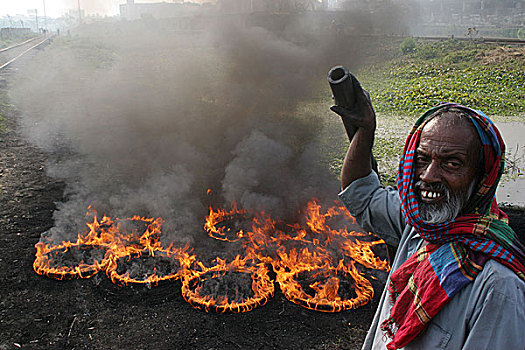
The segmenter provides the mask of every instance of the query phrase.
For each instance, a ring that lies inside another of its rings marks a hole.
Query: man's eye
[[[418,155],[417,157],[416,155],[416,163],[420,165],[421,164],[426,164],[428,162],[428,158],[427,157],[422,155]]]
[[[460,162],[456,160],[447,160],[445,163],[445,165],[449,168],[456,169],[460,167],[461,167],[461,162]]]

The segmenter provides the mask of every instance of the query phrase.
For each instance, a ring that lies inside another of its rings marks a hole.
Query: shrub
[[[403,40],[403,41],[400,45],[400,49],[403,54],[408,54],[414,52],[416,48],[416,41],[414,38],[410,37]]]

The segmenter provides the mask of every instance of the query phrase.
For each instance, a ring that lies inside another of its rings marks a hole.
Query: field
[[[369,304],[357,309],[334,314],[311,311],[289,302],[280,291],[264,306],[248,313],[223,315],[195,310],[180,296],[180,282],[157,289],[141,288],[116,288],[103,275],[87,280],[57,281],[37,275],[32,268],[36,244],[43,234],[57,225],[57,209],[78,195],[70,188],[81,176],[68,178],[58,170],[68,170],[82,154],[78,149],[68,150],[64,138],[51,139],[44,133],[32,143],[27,140],[28,132],[35,124],[7,93],[14,86],[15,74],[33,65],[39,68],[34,75],[25,75],[29,83],[35,79],[37,88],[32,91],[47,98],[29,100],[38,104],[31,111],[37,115],[60,97],[63,102],[45,116],[37,130],[60,127],[69,122],[67,110],[86,113],[67,126],[73,130],[79,122],[85,127],[77,138],[109,131],[119,134],[122,128],[111,128],[120,115],[113,110],[112,91],[120,89],[133,93],[124,100],[125,111],[135,116],[141,133],[130,139],[133,146],[146,137],[155,111],[165,108],[167,112],[155,137],[171,122],[174,111],[168,102],[178,91],[190,102],[194,101],[195,90],[175,89],[173,76],[157,67],[168,67],[175,62],[172,47],[162,47],[152,54],[132,50],[116,52],[111,46],[83,38],[58,38],[50,49],[62,51],[57,60],[47,60],[48,69],[40,70],[47,51],[32,56],[35,62],[23,61],[0,76],[0,114],[3,119],[0,131],[1,219],[0,274],[2,299],[0,303],[0,349],[143,349],[147,348],[170,349],[202,348],[207,349],[359,349],[365,336],[384,284],[384,276],[374,281],[375,297]],[[417,114],[441,100],[450,98],[483,110],[498,120],[524,122],[523,49],[503,48],[458,42],[420,43],[408,41],[390,44],[379,52],[370,51],[371,63],[354,71],[365,88],[370,91],[378,116],[378,134],[374,151],[379,160],[382,179],[386,183],[393,183],[398,156],[407,131]],[[339,118],[329,111],[330,97],[325,77],[320,75],[310,96],[289,109],[276,93],[277,116],[262,121],[279,124],[282,139],[291,150],[301,149],[301,137],[318,137],[324,165],[330,167],[332,180],[336,178],[347,143]],[[221,113],[238,112],[235,103],[244,99],[232,100],[222,109],[216,108],[211,92],[225,90],[219,84],[230,62],[223,59],[221,65],[214,64],[208,48],[199,47],[187,50],[199,53],[199,76],[211,79],[197,101],[207,106],[205,128],[198,129],[195,145],[210,151],[216,151],[205,144],[205,137],[220,136],[221,145],[228,146],[231,138],[246,139],[246,134],[227,134],[229,124],[220,122]],[[111,75],[116,61],[129,54],[133,76],[124,76],[98,96],[89,77]],[[137,90],[124,90],[146,71],[133,69],[139,66],[143,54],[152,69],[146,72],[155,77]],[[76,90],[85,92],[88,107],[98,104],[93,94],[105,103],[97,109],[68,108],[78,102]],[[510,209],[511,225],[523,233],[523,210]],[[195,238],[207,252],[226,246],[210,244],[207,235],[202,233]],[[276,87],[261,74],[255,77],[270,85],[255,85],[256,97]],[[90,165],[99,166],[91,175],[114,166],[98,156]],[[198,120],[202,117],[191,112],[198,107],[183,100],[184,112]],[[242,128],[250,118],[242,119],[246,111],[241,108],[233,127]],[[236,75],[232,87],[253,88]],[[82,69],[72,69],[67,65],[79,57],[83,61]],[[161,196],[153,200],[160,211],[167,201]],[[134,174],[127,173],[122,177],[114,176],[118,186]],[[54,73],[69,69],[73,77]],[[491,91],[472,88],[473,81]],[[190,71],[182,77],[195,78],[195,71]],[[105,112],[114,118],[95,118]],[[266,150],[257,147],[252,153],[256,155]],[[261,103],[248,111],[255,115]],[[156,160],[162,148],[148,158]],[[63,168],[49,166],[53,163],[66,164]],[[109,139],[110,146],[117,145],[115,139]],[[123,199],[110,193],[111,200]],[[296,125],[302,116],[308,121]],[[88,144],[97,150],[100,143]],[[265,165],[274,164],[269,156]],[[145,99],[147,90],[155,92]],[[42,89],[42,81],[51,82]],[[199,163],[216,161],[206,158]],[[127,156],[129,148],[121,147]],[[143,198],[151,193],[142,191]],[[186,147],[187,154],[195,151]],[[247,91],[241,89],[241,98]],[[244,74],[255,73],[247,69]]]
[[[378,132],[374,148],[374,153],[378,159],[383,179],[387,184],[394,184],[397,163],[406,135],[416,118],[429,108],[441,102],[456,102],[483,112],[497,122],[525,122],[525,76],[523,72],[525,65],[525,47],[505,47],[474,42],[468,42],[451,40],[439,42],[418,42],[414,39],[409,38],[397,43],[398,54],[391,59],[364,67],[355,74],[369,92],[378,117]],[[336,150],[332,148],[332,168],[338,174],[342,161],[346,144]],[[513,163],[509,163],[507,171],[510,175],[522,174],[523,169],[511,169]],[[509,153],[508,159],[516,158]]]

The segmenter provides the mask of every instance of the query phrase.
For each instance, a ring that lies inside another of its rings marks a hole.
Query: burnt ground
[[[0,349],[169,349],[197,348],[202,349],[359,349],[372,318],[382,286],[377,282],[376,295],[371,303],[359,309],[333,314],[310,311],[286,300],[277,287],[275,296],[265,306],[243,314],[214,314],[196,310],[181,297],[180,282],[151,289],[141,288],[116,288],[103,276],[85,280],[58,281],[39,276],[31,269],[35,253],[34,246],[39,240],[41,234],[53,226],[53,213],[56,202],[63,199],[64,184],[46,176],[45,167],[47,155],[23,141],[18,132],[16,109],[8,104],[5,95],[9,73],[3,72],[0,76],[0,114],[5,117],[0,134],[0,183],[1,187],[0,208]],[[512,224],[519,233],[524,234],[525,218],[522,210],[507,208]]]
[[[189,348],[208,349],[356,349],[360,347],[372,318],[382,286],[378,282],[374,300],[362,308],[334,314],[311,311],[287,301],[277,287],[273,298],[264,306],[243,314],[223,314],[207,313],[195,309],[181,297],[181,282],[154,288],[116,288],[104,275],[85,280],[59,281],[37,275],[32,268],[35,252],[34,246],[39,240],[41,234],[52,227],[55,203],[63,200],[65,184],[46,176],[45,170],[47,154],[26,143],[19,134],[17,109],[10,105],[5,95],[10,75],[9,71],[0,72],[0,113],[4,118],[0,132],[0,183],[1,187],[0,208],[0,349],[185,349]]]

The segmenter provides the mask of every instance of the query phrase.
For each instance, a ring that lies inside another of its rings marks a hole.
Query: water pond
[[[496,123],[506,144],[506,158],[508,173],[503,177],[497,192],[496,197],[499,203],[509,204],[515,206],[525,207],[525,123],[517,122],[509,123]]]

